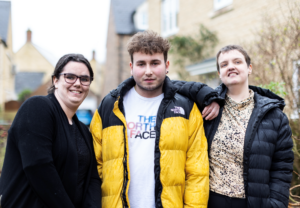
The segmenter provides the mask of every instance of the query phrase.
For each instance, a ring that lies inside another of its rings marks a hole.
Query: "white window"
[[[161,4],[161,8],[162,14],[161,13],[162,36],[165,37],[176,34],[178,31],[178,18],[179,4],[179,0],[162,0]]]
[[[134,16],[134,21],[135,27],[139,30],[147,30],[148,28],[148,5],[147,1],[142,4],[136,9],[136,12]]]
[[[233,0],[214,0],[214,10],[218,10],[230,5],[231,5]]]

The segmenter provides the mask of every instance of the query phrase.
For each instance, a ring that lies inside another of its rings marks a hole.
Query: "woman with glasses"
[[[22,105],[17,114],[9,131],[7,146],[3,169],[0,184],[1,206],[5,208],[14,207],[12,208],[22,207],[39,208],[43,207],[68,208],[81,208],[91,207],[96,208],[101,207],[101,183],[97,170],[92,141],[92,137],[87,127],[79,121],[75,113],[79,106],[88,94],[90,85],[93,79],[93,71],[88,61],[81,54],[69,54],[62,57],[58,62],[55,68],[52,78],[52,86],[49,88],[47,96],[38,96],[30,98]]]

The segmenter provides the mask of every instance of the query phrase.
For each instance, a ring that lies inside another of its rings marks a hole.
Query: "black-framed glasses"
[[[85,86],[89,86],[91,83],[93,79],[93,77],[88,76],[84,75],[82,76],[78,76],[74,74],[70,73],[61,73],[58,75],[64,75],[64,78],[66,82],[70,84],[74,84],[77,80],[79,78],[81,84]]]

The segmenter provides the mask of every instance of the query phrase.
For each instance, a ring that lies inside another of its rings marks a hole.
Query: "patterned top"
[[[209,160],[210,164],[210,190],[216,193],[231,197],[240,198],[245,198],[245,194],[243,176],[243,164],[244,142],[245,135],[248,123],[254,107],[254,92],[249,89],[250,96],[238,103],[228,96],[226,95],[224,108],[220,122],[216,133],[213,139],[211,147]]]

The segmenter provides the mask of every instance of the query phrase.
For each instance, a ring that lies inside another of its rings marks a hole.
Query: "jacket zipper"
[[[158,147],[159,149],[159,144],[160,136],[161,130],[160,132],[161,125],[164,119],[164,114],[167,108],[170,104],[172,101],[172,99],[170,99],[164,107],[162,111],[162,118],[159,128],[157,125],[156,128],[158,135],[157,133],[158,138],[157,136],[158,142]],[[159,191],[157,195],[158,195],[156,200],[155,201],[155,207],[158,208],[163,208],[162,204],[161,199],[161,197],[162,191]],[[161,190],[163,189],[160,177],[161,168],[160,167],[160,157],[159,159],[159,170],[160,170],[158,174],[159,174],[159,186],[161,186]],[[155,188],[156,186],[158,184],[155,184]],[[158,201],[160,201],[160,203],[158,202]],[[156,123],[158,123],[157,121]],[[156,196],[154,197],[156,198]],[[155,149],[154,150],[155,152]],[[160,153],[160,150],[159,151]],[[158,200],[159,199],[160,199],[160,200]]]
[[[271,110],[277,107],[272,107],[270,108],[263,113],[261,118],[259,119],[257,123],[258,123],[254,130],[252,131],[252,135],[254,135],[254,136],[251,136],[249,141],[248,144],[251,145],[249,150],[249,152],[247,152],[248,158],[247,160],[249,161],[249,158],[252,144],[254,139],[255,133],[257,130],[259,126],[259,125],[266,114]],[[245,195],[247,199],[247,188],[248,184],[245,181],[245,177],[246,177],[245,175],[247,175],[247,180],[248,182],[248,177],[249,165],[247,165],[247,170],[245,167],[245,160],[244,162],[244,183]],[[246,154],[244,151],[244,159],[246,155]],[[245,152],[245,149],[244,150]]]
[[[123,129],[124,143],[124,149],[123,166],[124,167],[123,174],[123,182],[121,195],[122,203],[122,207],[124,208],[128,208],[129,206],[129,202],[127,202],[126,195],[126,189],[128,182],[128,173],[127,168],[128,170],[127,163],[127,154],[126,143],[127,145],[126,136],[126,129],[124,124],[123,123],[124,127]],[[125,119],[125,112],[122,112],[118,105],[119,110],[123,115]],[[121,97],[117,98],[117,101],[120,102],[120,98]]]

